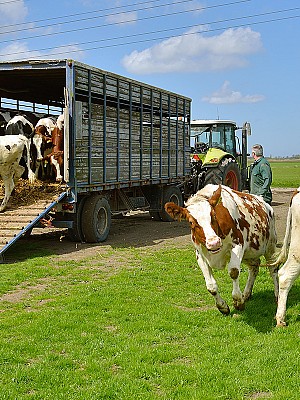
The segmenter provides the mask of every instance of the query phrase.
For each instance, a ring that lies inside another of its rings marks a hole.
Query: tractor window
[[[228,153],[235,154],[235,132],[232,126],[225,126],[226,150]]]
[[[196,127],[191,130],[191,140],[192,138],[191,145],[194,146],[196,150],[197,149],[203,145],[203,144],[208,145],[209,141],[209,133],[205,131],[202,130],[201,127]]]
[[[224,129],[219,129],[219,127],[218,126],[217,130],[212,131],[212,137],[211,135],[212,143],[212,147],[215,147],[225,149],[224,137],[223,130]]]

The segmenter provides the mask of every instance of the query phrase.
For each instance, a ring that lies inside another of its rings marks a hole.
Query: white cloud
[[[17,40],[12,42],[13,35],[18,33],[18,29],[20,29],[20,25],[16,25],[22,23],[21,27],[34,28],[34,24],[30,23],[24,25],[28,11],[28,10],[23,1],[13,2],[7,2],[7,0],[0,0],[0,39],[2,39],[2,44],[0,40],[0,61],[7,61],[33,59],[75,58],[79,60],[83,58],[84,52],[78,45],[70,45],[58,47],[48,50],[42,51],[30,49],[25,41],[21,41]],[[31,30],[36,36],[39,32],[46,33],[50,33],[54,28],[49,27],[41,30],[37,28],[35,31]]]
[[[44,52],[41,57],[51,58],[62,59],[69,58],[73,58],[79,61],[84,59],[85,54],[84,50],[77,45],[70,44],[66,46],[66,45],[59,47],[54,48],[49,51],[45,54]]]
[[[191,11],[194,15],[198,16],[199,14],[203,12],[203,10],[204,6],[198,1],[196,0],[192,0],[194,1],[190,1],[185,4],[183,4],[184,10],[189,11]],[[175,6],[176,7],[178,7],[177,3]]]
[[[206,36],[201,32],[197,32],[190,30],[186,34],[165,40],[160,43],[142,51],[134,51],[130,54],[124,57],[122,61],[123,65],[129,72],[139,74],[182,72],[214,71],[245,67],[248,63],[247,56],[258,52],[263,48],[260,33],[254,31],[250,28],[240,28],[234,29],[230,28],[219,35],[211,36]]]
[[[202,98],[202,101],[207,102],[211,104],[225,104],[248,103],[254,103],[262,101],[266,98],[262,95],[257,94],[251,95],[243,95],[241,92],[232,90],[230,87],[230,82],[225,81],[221,88],[210,95]]]
[[[4,0],[0,0],[0,26],[14,24],[19,23],[24,21],[28,13],[28,10],[24,3],[24,1],[8,2]]]
[[[75,58],[80,61],[84,56],[84,52],[79,46],[71,44],[67,46],[58,47],[54,48],[49,51],[34,51],[29,49],[26,43],[15,42],[9,45],[4,48],[0,49],[0,61],[12,61],[16,60],[39,59],[52,59],[71,58]]]
[[[125,25],[132,24],[137,22],[137,12],[133,12],[135,11],[131,12],[119,12],[113,15],[113,14],[110,15],[106,17],[106,21],[110,23],[112,23],[120,25]]]
[[[22,59],[35,58],[39,58],[41,54],[41,53],[37,51],[33,51],[29,50],[26,44],[18,42],[15,42],[5,47],[0,49],[0,61],[10,61]]]

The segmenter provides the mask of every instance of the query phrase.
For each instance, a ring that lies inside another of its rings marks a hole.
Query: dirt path
[[[154,247],[158,248],[169,245],[175,245],[179,247],[185,246],[190,243],[190,229],[187,223],[183,222],[175,222],[165,223],[151,220],[148,212],[138,212],[120,219],[113,219],[110,233],[106,242],[99,244],[95,244],[77,243],[71,242],[68,238],[66,230],[45,231],[41,234],[35,234],[35,229],[29,238],[19,241],[17,255],[13,248],[8,251],[6,256],[8,263],[14,256],[21,257],[20,249],[23,245],[26,246],[26,241],[35,242],[37,246],[50,248],[52,253],[58,259],[78,260],[83,258],[100,254],[114,248],[132,247],[141,248]],[[295,189],[278,189],[273,189],[273,206],[276,218],[276,226],[278,238],[278,245],[282,243],[285,232],[286,218],[289,204],[291,196]]]

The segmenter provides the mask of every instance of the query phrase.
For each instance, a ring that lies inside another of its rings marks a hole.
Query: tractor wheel
[[[226,158],[221,161],[218,167],[209,169],[207,172],[204,183],[204,185],[211,183],[212,184],[222,184],[228,186],[234,190],[241,191],[242,187],[241,180],[241,172],[236,161],[231,158]]]
[[[179,206],[183,206],[183,198],[182,194],[180,190],[177,186],[168,186],[163,190],[162,199],[162,207],[160,212],[159,213],[160,219],[164,222],[170,222],[174,221],[172,217],[165,211],[164,207],[167,202],[173,202]]]
[[[109,203],[107,199],[98,195],[92,195],[85,200],[82,211],[82,215],[81,220],[82,232],[86,242],[90,243],[94,243],[101,242],[105,241],[109,233],[111,225],[111,211]]]

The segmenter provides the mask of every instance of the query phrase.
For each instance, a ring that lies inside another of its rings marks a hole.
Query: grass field
[[[270,162],[273,174],[273,180],[272,187],[281,187],[298,188],[300,185],[300,160],[284,161],[278,160],[270,160]]]
[[[300,391],[299,349],[300,345],[300,281],[296,281],[289,294],[287,314],[288,328],[276,329],[274,317],[276,309],[271,280],[265,268],[261,269],[254,287],[253,298],[247,303],[245,311],[237,312],[231,306],[231,314],[224,318],[215,307],[212,296],[207,292],[201,272],[197,266],[192,245],[179,250],[172,247],[164,249],[151,248],[109,248],[97,256],[78,261],[58,261],[31,242],[25,249],[23,244],[17,244],[14,251],[22,251],[25,261],[12,264],[1,264],[0,299],[0,400],[7,400],[180,400],[243,400],[247,399],[298,400]],[[300,161],[271,161],[274,179],[273,187],[300,187]],[[215,274],[223,297],[231,304],[232,284],[225,270]],[[242,271],[241,282],[245,283],[246,271]]]
[[[290,325],[285,329],[275,328],[274,316],[276,308],[271,280],[266,270],[262,268],[255,284],[253,297],[243,312],[232,311],[226,318],[215,308],[213,298],[206,290],[203,279],[197,266],[193,249],[189,247],[184,249],[112,249],[101,255],[78,262],[68,261],[60,262],[40,253],[25,262],[1,265],[0,295],[1,299],[0,370],[0,399],[94,400],[105,399],[127,400],[186,399],[200,400],[230,399],[235,400],[250,399],[299,400],[300,387],[299,370],[299,310],[300,290],[299,281],[290,291],[287,318]],[[225,270],[216,274],[222,295],[230,304],[232,286]],[[246,272],[243,271],[241,281],[245,282]]]

